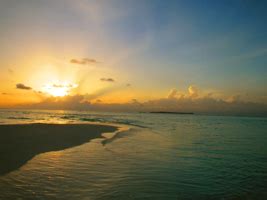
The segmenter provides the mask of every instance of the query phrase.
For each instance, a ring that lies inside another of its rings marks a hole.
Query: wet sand
[[[102,133],[109,132],[113,132],[117,130],[117,127],[110,126],[104,125],[82,124],[21,124],[19,125],[0,125],[0,175],[3,175],[19,168],[36,155],[44,152],[61,150],[83,144],[95,138],[100,138]]]

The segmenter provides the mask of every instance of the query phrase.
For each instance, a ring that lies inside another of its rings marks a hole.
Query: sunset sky
[[[62,109],[88,109],[136,111],[162,110],[208,112],[237,112],[248,113],[267,112],[267,26],[266,1],[239,0],[233,1],[208,1],[114,0],[76,0],[0,0],[0,27],[1,31],[0,40],[0,108],[7,108],[25,107],[29,108]]]

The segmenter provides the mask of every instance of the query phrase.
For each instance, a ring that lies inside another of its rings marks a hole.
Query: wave
[[[137,129],[131,128],[122,128],[117,131],[113,133],[115,134],[110,138],[107,138],[103,140],[101,141],[103,142],[101,142],[103,146],[112,142],[115,140],[122,138],[127,137],[133,134],[136,130]]]
[[[104,118],[97,118],[93,117],[95,118],[79,118],[80,121],[97,122],[106,123],[110,123],[121,124],[133,126],[141,128],[147,128],[146,126],[140,125],[137,121],[133,120],[120,119]]]
[[[27,120],[32,118],[24,117],[9,117],[6,119],[16,119]]]

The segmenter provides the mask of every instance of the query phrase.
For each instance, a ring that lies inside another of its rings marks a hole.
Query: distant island
[[[195,114],[192,112],[174,112],[160,111],[153,111],[148,113],[161,114]]]

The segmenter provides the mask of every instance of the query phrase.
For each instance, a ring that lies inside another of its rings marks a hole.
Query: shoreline
[[[103,133],[115,132],[119,130],[119,127],[111,125],[83,123],[63,124],[35,123],[26,123],[24,124],[0,124],[0,176],[6,174],[19,168],[25,164],[35,156],[41,153],[63,150],[65,149],[84,144],[95,138],[104,138]]]

